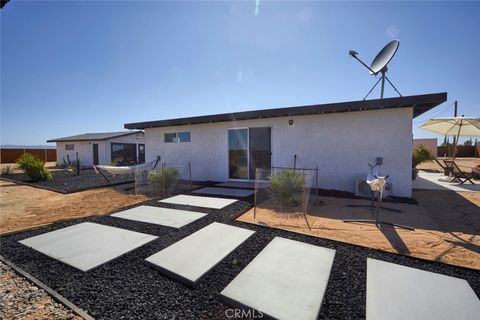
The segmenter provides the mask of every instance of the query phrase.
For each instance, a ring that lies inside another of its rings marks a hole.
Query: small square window
[[[164,136],[164,142],[167,143],[173,143],[186,142],[190,142],[191,138],[191,136],[190,132],[177,132],[175,133],[165,133]]]
[[[178,142],[190,142],[190,132],[178,132]]]
[[[165,143],[169,143],[176,142],[176,133],[165,133],[164,136],[164,141]]]
[[[66,144],[65,146],[65,150],[74,150],[74,144]]]

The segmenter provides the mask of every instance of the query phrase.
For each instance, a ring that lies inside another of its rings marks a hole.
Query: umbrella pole
[[[454,161],[456,156],[456,152],[458,144],[461,128],[463,123],[462,124],[462,120],[460,120],[459,128],[457,134],[454,147],[452,158],[452,161]]]

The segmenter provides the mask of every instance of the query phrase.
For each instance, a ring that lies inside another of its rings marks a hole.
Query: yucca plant
[[[148,178],[150,183],[161,187],[165,190],[169,190],[174,184],[177,180],[179,176],[178,170],[174,168],[163,166],[161,168],[155,169],[151,171]]]
[[[30,178],[33,182],[49,180],[53,179],[51,172],[46,168],[44,166],[46,162],[30,154],[25,153],[18,158],[16,162],[20,170],[24,171]]]
[[[7,166],[2,167],[0,171],[0,175],[2,176],[6,175],[10,175],[12,174],[14,170],[13,166],[5,165]]]
[[[274,194],[277,199],[285,206],[289,207],[293,207],[297,206],[302,202],[298,199],[298,195],[304,191],[305,185],[305,179],[302,174],[291,169],[284,169],[280,171],[270,175],[269,177],[270,183],[270,187]]]

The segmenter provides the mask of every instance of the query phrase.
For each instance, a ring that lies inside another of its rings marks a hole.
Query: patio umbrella
[[[458,141],[459,136],[480,136],[480,118],[470,117],[447,117],[445,118],[433,118],[428,120],[419,127],[442,135],[452,136],[456,136],[453,155],[454,160],[457,147]]]

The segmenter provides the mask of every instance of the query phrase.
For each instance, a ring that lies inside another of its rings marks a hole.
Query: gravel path
[[[320,313],[320,319],[361,319],[365,317],[366,286],[366,261],[368,257],[466,279],[478,295],[480,295],[480,278],[477,271],[388,253],[337,242],[239,222],[231,219],[231,215],[249,208],[249,203],[240,201],[221,210],[195,209],[209,215],[178,230],[165,227],[106,216],[86,218],[59,224],[2,238],[1,254],[54,289],[97,319],[226,319],[225,312],[229,307],[223,304],[219,299],[220,292],[275,236],[279,236],[329,248],[336,249],[336,254],[330,279]],[[22,239],[78,223],[84,221],[89,221],[155,235],[159,238],[90,272],[84,273],[45,256],[18,243]],[[164,276],[145,263],[144,259],[203,227],[215,221],[258,231],[218,265],[193,289]],[[185,207],[163,204],[151,201],[151,205],[186,209]]]
[[[23,319],[27,320],[56,319],[64,319],[81,320],[82,318],[76,315],[64,306],[56,302],[42,289],[36,287],[22,277],[18,276],[10,267],[0,262],[0,319]]]
[[[112,184],[134,181],[134,176],[130,175],[112,175],[108,173],[103,174],[111,181],[109,182],[100,174],[95,173],[94,169],[84,169],[80,171],[80,175],[76,175],[76,171],[72,172],[68,172],[65,170],[52,170],[53,181],[45,181],[31,182],[30,178],[25,173],[16,173],[4,176],[5,178],[21,182],[31,183],[32,185],[43,186],[61,192],[68,193],[75,192],[87,189],[105,186]]]

